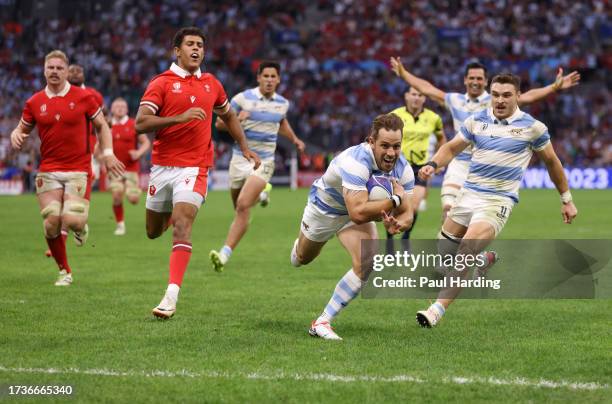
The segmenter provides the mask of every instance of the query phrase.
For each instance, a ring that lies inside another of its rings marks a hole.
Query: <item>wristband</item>
[[[114,156],[113,149],[111,148],[107,148],[103,150],[102,154],[104,157],[113,156]]]
[[[560,195],[561,202],[564,204],[567,204],[573,201],[571,193],[568,189],[568,191],[566,191]]]
[[[392,201],[395,209],[401,205],[402,201],[401,197],[399,195],[395,194],[393,194],[390,198]]]
[[[434,168],[434,170],[438,168],[438,164],[432,160],[429,161],[424,164],[424,166],[428,165]]]

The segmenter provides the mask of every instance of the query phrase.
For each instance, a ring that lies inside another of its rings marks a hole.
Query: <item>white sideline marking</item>
[[[172,371],[157,370],[147,371],[130,370],[126,371],[107,369],[51,368],[8,368],[0,365],[0,372],[20,373],[69,374],[95,375],[117,377],[172,377],[241,379],[262,380],[275,380],[284,379],[289,380],[322,381],[328,381],[349,383],[356,382],[414,383],[428,383],[441,382],[447,384],[482,384],[508,386],[515,386],[556,389],[561,388],[567,388],[571,390],[593,390],[608,389],[610,385],[591,382],[552,381],[543,379],[536,381],[523,378],[503,379],[492,377],[483,377],[479,376],[465,377],[454,376],[431,380],[408,375],[384,376],[358,376],[326,374],[292,374],[278,373],[274,374],[217,372],[213,371],[195,372],[186,370]]]

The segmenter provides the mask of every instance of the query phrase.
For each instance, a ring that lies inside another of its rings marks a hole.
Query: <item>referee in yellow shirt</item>
[[[412,227],[402,235],[402,239],[409,239],[411,231],[417,219],[418,208],[421,201],[426,195],[427,182],[420,179],[417,174],[419,170],[430,158],[429,154],[430,138],[433,133],[438,139],[437,148],[438,148],[447,141],[444,135],[442,121],[440,116],[434,112],[424,107],[426,96],[413,87],[410,87],[408,91],[404,94],[405,105],[396,109],[391,112],[400,117],[404,123],[402,145],[402,150],[404,155],[413,168],[415,180],[412,201],[414,216]],[[387,238],[392,238],[391,234],[387,233]]]

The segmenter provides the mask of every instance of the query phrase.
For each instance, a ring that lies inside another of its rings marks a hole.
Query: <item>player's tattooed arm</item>
[[[375,201],[368,201],[369,196],[367,190],[356,190],[347,188],[343,188],[343,195],[349,216],[354,223],[361,224],[373,221],[377,221],[381,220],[383,211],[390,212],[393,208],[393,203],[391,199],[387,199]]]

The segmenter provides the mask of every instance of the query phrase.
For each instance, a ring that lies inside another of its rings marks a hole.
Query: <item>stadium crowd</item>
[[[605,0],[573,1],[568,0],[530,1],[459,0],[436,2],[416,0],[407,4],[387,0],[283,1],[192,2],[187,0],[118,0],[89,2],[90,9],[70,18],[47,18],[19,7],[21,2],[5,1],[0,7],[3,24],[0,28],[0,179],[29,170],[36,164],[35,139],[20,153],[11,152],[8,137],[20,116],[24,100],[43,86],[42,62],[44,54],[57,47],[65,51],[73,61],[86,67],[86,83],[104,94],[107,107],[116,95],[127,98],[133,115],[148,79],[167,68],[173,57],[167,44],[177,26],[192,25],[203,26],[209,35],[205,60],[206,68],[218,76],[230,96],[255,84],[254,68],[261,59],[278,59],[283,67],[280,92],[292,102],[289,119],[298,134],[308,143],[311,156],[301,159],[301,165],[327,159],[327,154],[359,142],[365,136],[373,116],[401,105],[405,85],[389,71],[388,58],[399,54],[408,69],[445,90],[463,92],[463,65],[477,58],[493,72],[509,71],[522,76],[524,89],[552,83],[558,66],[582,72],[582,85],[528,108],[548,125],[559,156],[566,165],[612,165],[611,75],[607,74],[612,67],[612,10]],[[450,114],[429,101],[428,106],[444,116],[446,136],[453,136]],[[220,141],[217,147],[219,165],[227,164],[229,148]],[[276,163],[282,173],[286,153],[280,150]]]

